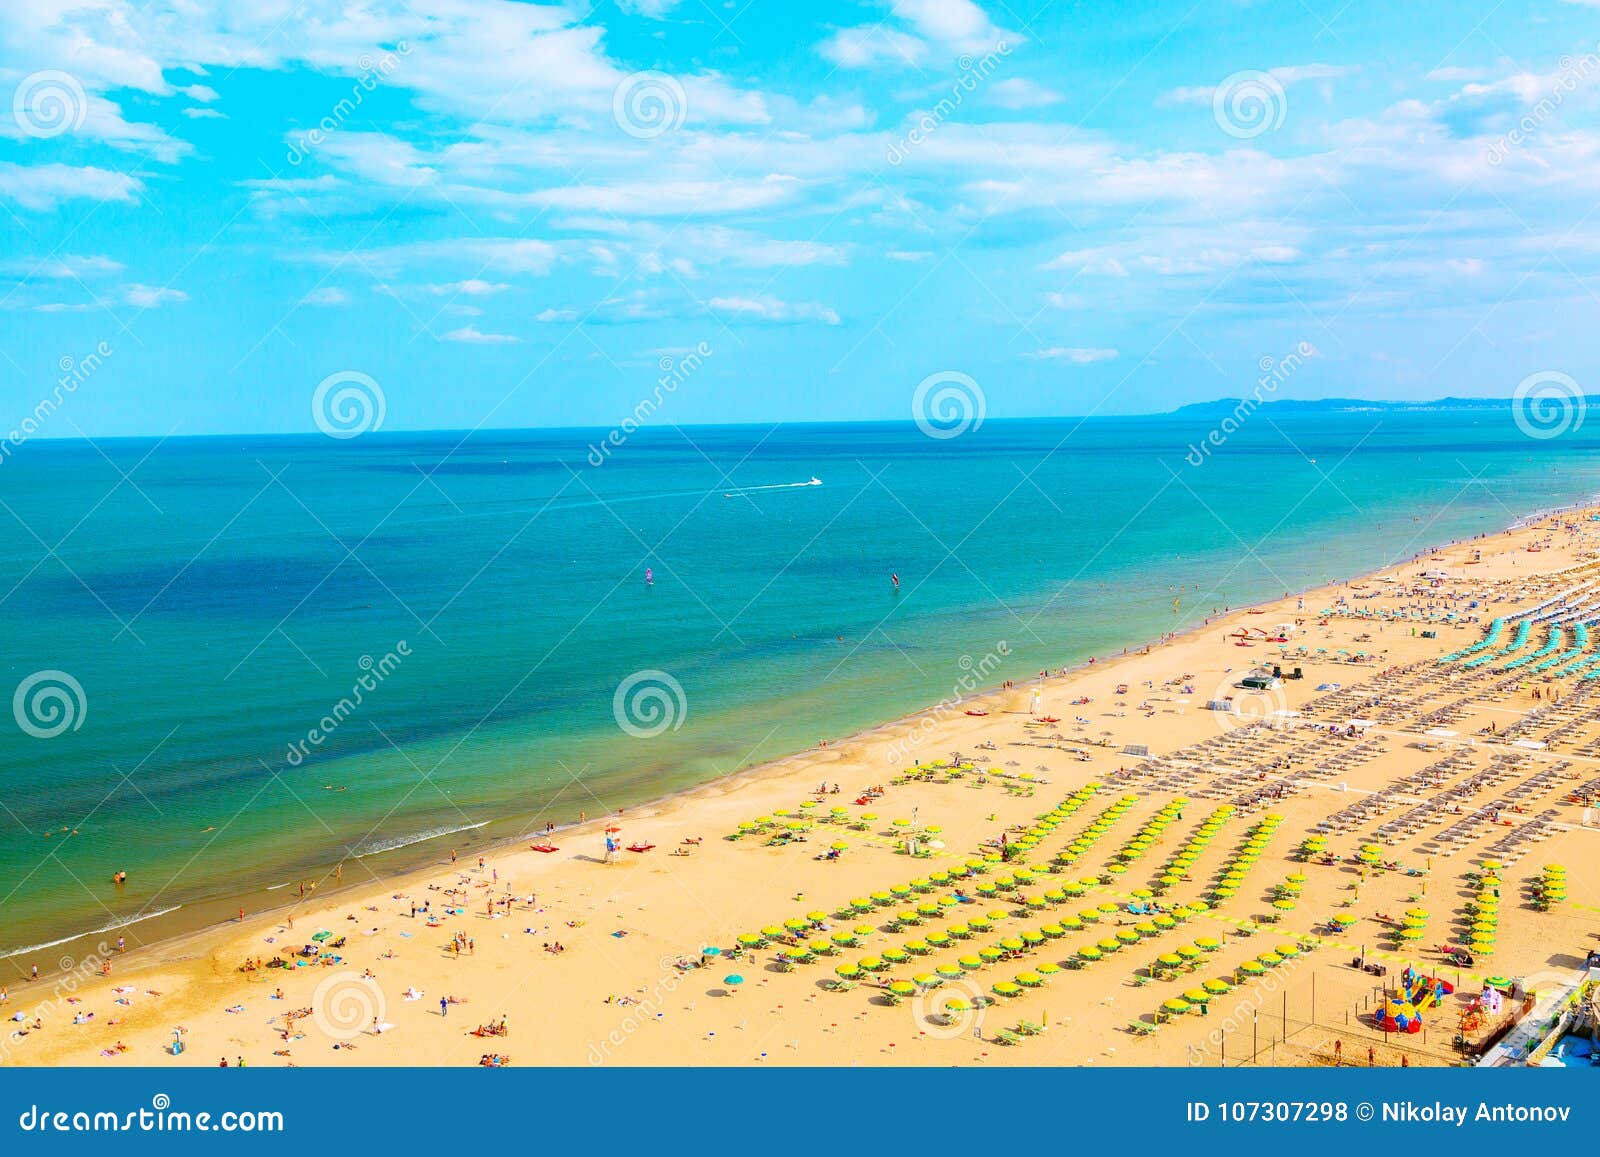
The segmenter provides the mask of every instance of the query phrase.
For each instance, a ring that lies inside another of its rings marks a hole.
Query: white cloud
[[[424,262],[444,262],[470,266],[476,271],[493,270],[501,274],[547,275],[560,257],[560,250],[555,244],[539,239],[504,237],[476,237],[419,242],[366,251],[361,255],[364,262],[380,268],[401,268]],[[318,259],[337,265],[349,259],[350,255],[345,253],[320,254]]]
[[[1119,351],[1113,348],[1055,347],[1048,347],[1035,352],[1032,357],[1043,360],[1063,360],[1080,365],[1113,359],[1119,356]]]
[[[580,316],[577,310],[569,309],[546,308],[538,313],[535,319],[541,323],[548,323],[574,321]]]
[[[989,100],[1003,108],[1018,110],[1044,107],[1058,103],[1063,99],[1061,94],[1025,78],[1009,78],[991,84],[985,91]]]
[[[1320,63],[1273,67],[1263,71],[1286,89],[1297,83],[1314,80],[1329,80],[1353,74],[1361,70],[1355,66],[1335,65]],[[1219,85],[1180,86],[1163,94],[1162,103],[1211,105]]]
[[[324,286],[312,290],[302,298],[302,304],[311,305],[338,305],[347,303],[350,299],[348,293],[339,287],[329,286]]]
[[[183,115],[190,119],[215,119],[222,120],[229,119],[227,115],[218,110],[207,107],[191,107],[181,110]]]
[[[444,334],[442,340],[470,344],[514,344],[521,343],[523,339],[513,335],[481,332],[473,326],[469,325]]]
[[[797,179],[779,173],[756,180],[621,181],[606,185],[568,185],[529,194],[529,203],[557,208],[637,216],[679,217],[745,212],[771,207],[792,197],[799,192]]]
[[[919,65],[925,61],[953,59],[960,54],[985,54],[996,51],[1002,43],[1013,48],[1025,39],[1019,34],[1005,31],[994,24],[982,7],[970,0],[890,0],[890,16],[871,24],[838,30],[819,47],[823,56],[842,68],[863,68],[883,64]],[[900,27],[891,27],[891,19],[899,22]]]
[[[730,296],[712,298],[708,304],[713,311],[729,314],[744,320],[783,324],[813,321],[832,326],[840,324],[841,319],[833,309],[822,305],[806,303],[790,303],[771,297],[751,297]]]
[[[143,186],[139,180],[128,175],[95,167],[77,167],[56,163],[26,166],[0,161],[0,198],[7,198],[28,209],[42,211],[53,209],[62,202],[75,199],[132,202]]]
[[[187,293],[168,287],[159,287],[133,283],[123,287],[124,299],[128,304],[144,309],[156,308],[164,304],[181,302],[189,300]]]
[[[9,263],[6,268],[29,279],[42,278],[59,280],[76,279],[120,272],[125,267],[119,262],[105,255],[80,255],[65,254],[50,256],[37,261],[20,260]]]
[[[898,62],[909,65],[917,65],[925,58],[928,48],[927,44],[915,36],[879,25],[839,30],[821,46],[821,52],[830,61],[842,68],[865,68],[884,62]]]
[[[428,293],[438,296],[461,296],[478,297],[492,295],[511,288],[508,284],[491,282],[475,278],[455,282],[440,284],[432,284],[425,287]]]
[[[1260,261],[1271,264],[1289,263],[1298,260],[1301,256],[1300,251],[1292,246],[1282,245],[1266,245],[1250,249],[1250,255]]]
[[[618,0],[618,6],[625,11],[651,19],[660,20],[665,19],[678,5],[681,0]]]

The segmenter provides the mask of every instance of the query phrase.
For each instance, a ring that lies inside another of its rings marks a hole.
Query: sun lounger
[[[1019,1045],[1023,1043],[1022,1038],[1008,1030],[1002,1029],[996,1031],[994,1035],[996,1039],[1002,1043],[1009,1045]]]
[[[1016,1030],[1026,1035],[1042,1035],[1045,1031],[1045,1026],[1039,1023],[1026,1020],[1019,1020]]]

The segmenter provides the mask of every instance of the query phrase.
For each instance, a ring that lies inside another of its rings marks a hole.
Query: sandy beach
[[[1183,1065],[1372,1063],[1451,1064],[1498,1026],[1466,1007],[1485,977],[1525,977],[1533,988],[1569,975],[1595,945],[1600,835],[1583,825],[1585,797],[1600,796],[1600,682],[1437,660],[1480,641],[1490,619],[1565,597],[1576,607],[1600,600],[1597,524],[1586,510],[1551,517],[1325,589],[1230,613],[1159,646],[953,703],[658,803],[616,814],[576,783],[560,806],[586,819],[553,835],[551,852],[520,845],[383,880],[330,877],[300,902],[150,948],[75,961],[14,959],[25,976],[7,982],[2,1063],[28,1065],[475,1065],[495,1056],[512,1065]],[[1384,989],[1413,963],[1457,988],[1412,1036],[1380,1033],[1370,1021]],[[1464,944],[1485,858],[1500,861],[1498,939],[1467,966],[1445,959],[1438,946]],[[1528,884],[1552,863],[1571,872],[1571,897],[1545,908],[1531,901]],[[1237,685],[1254,669],[1278,665],[1288,677],[1256,692]]]

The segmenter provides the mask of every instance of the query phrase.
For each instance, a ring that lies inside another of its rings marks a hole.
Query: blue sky
[[[341,371],[366,374],[384,393],[384,429],[613,425],[655,390],[661,366],[706,349],[663,415],[672,422],[908,418],[915,387],[932,373],[963,373],[980,384],[990,416],[1141,412],[1254,390],[1262,367],[1307,348],[1278,397],[1507,395],[1530,373],[1563,372],[1596,393],[1596,276],[1600,247],[1600,5],[1553,0],[1522,4],[1062,3],[889,0],[804,4],[781,0],[641,0],[561,6],[494,0],[231,0],[31,0],[0,15],[0,226],[0,426],[11,427],[57,389],[62,366],[92,365],[40,436],[311,431],[317,383]]]

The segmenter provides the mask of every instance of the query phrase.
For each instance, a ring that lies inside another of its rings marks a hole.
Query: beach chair
[[[1045,1026],[1039,1023],[1024,1019],[1019,1021],[1017,1027],[1017,1031],[1026,1035],[1042,1035],[1045,1031]]]
[[[857,982],[852,980],[840,979],[836,979],[831,982],[831,991],[838,992],[848,992],[857,987]]]
[[[1141,1036],[1150,1035],[1158,1031],[1159,1027],[1158,1024],[1140,1020],[1129,1023],[1128,1029],[1130,1033]]]
[[[1023,1042],[1022,1038],[1010,1031],[1005,1029],[1000,1029],[995,1032],[994,1036],[996,1040],[1008,1045],[1019,1045]]]

